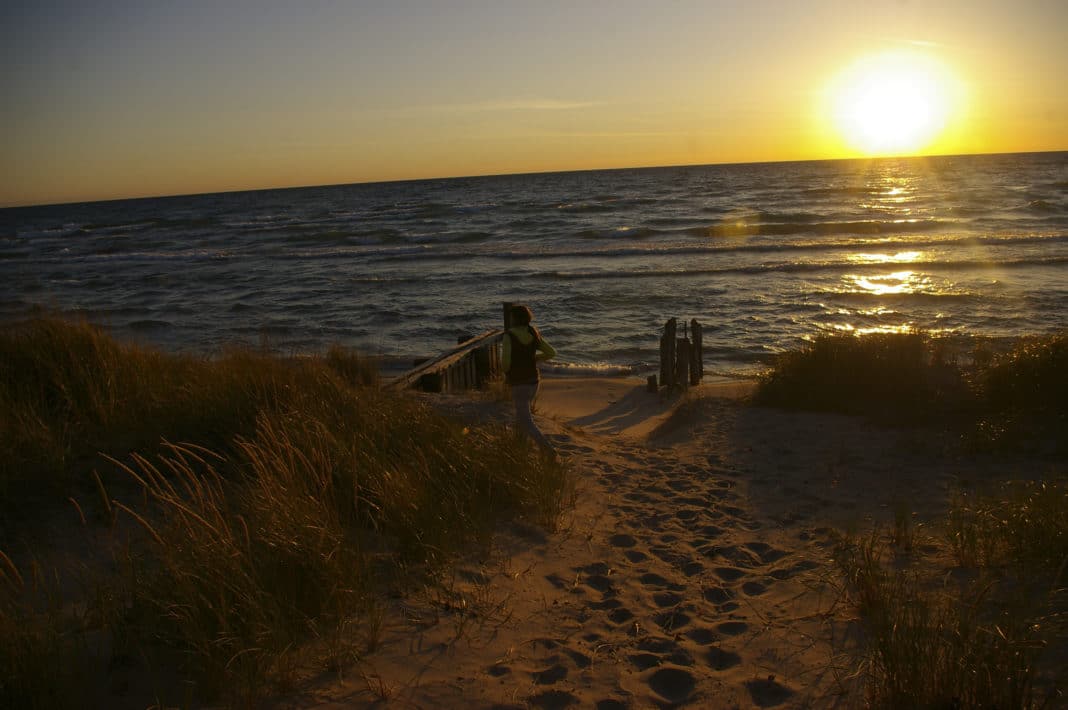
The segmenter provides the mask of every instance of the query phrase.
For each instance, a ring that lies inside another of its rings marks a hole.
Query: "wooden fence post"
[[[676,382],[683,390],[687,389],[690,383],[690,379],[689,375],[691,366],[691,344],[688,338],[678,338],[676,342],[677,344],[676,376],[677,376]]]
[[[675,383],[676,351],[676,340],[677,322],[676,318],[671,318],[666,322],[663,335],[660,342],[660,385],[666,387],[672,387]]]
[[[513,306],[513,302],[503,302],[503,327],[506,332],[512,325],[511,320],[511,311]]]
[[[699,385],[703,377],[704,372],[703,367],[703,340],[702,325],[695,319],[691,319],[691,332],[693,341],[692,348],[692,357],[690,363],[690,382],[694,385]]]

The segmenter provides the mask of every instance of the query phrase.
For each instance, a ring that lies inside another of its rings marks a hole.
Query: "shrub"
[[[932,406],[947,388],[958,386],[959,376],[951,365],[934,358],[929,336],[919,333],[820,336],[803,349],[786,353],[778,359],[772,371],[761,378],[756,396],[756,403],[783,407],[869,415],[881,419],[901,421],[920,421],[929,419],[939,409]]]

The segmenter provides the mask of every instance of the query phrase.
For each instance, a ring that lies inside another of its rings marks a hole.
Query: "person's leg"
[[[516,425],[518,430],[526,434],[540,447],[548,453],[555,453],[554,448],[537,426],[532,415],[532,405],[538,390],[538,383],[529,385],[513,385],[512,390],[516,413]]]

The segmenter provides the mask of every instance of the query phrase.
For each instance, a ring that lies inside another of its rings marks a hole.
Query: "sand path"
[[[339,682],[326,680],[282,704],[286,707],[645,708],[849,707],[835,653],[848,645],[856,631],[845,605],[837,603],[829,560],[832,528],[889,519],[896,500],[928,502],[932,511],[940,509],[954,471],[951,461],[932,462],[929,442],[913,442],[915,461],[901,459],[901,436],[846,417],[783,413],[743,406],[739,399],[749,388],[735,384],[704,385],[681,403],[665,401],[633,382],[616,380],[561,380],[545,382],[537,419],[580,475],[576,502],[555,534],[516,524],[501,532],[491,549],[460,563],[444,587],[399,600],[389,615],[382,645]]]

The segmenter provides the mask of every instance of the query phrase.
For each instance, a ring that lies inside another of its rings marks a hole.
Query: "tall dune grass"
[[[820,336],[800,350],[786,353],[779,357],[773,369],[762,378],[757,393],[758,403],[801,409],[835,411],[853,414],[864,414],[887,420],[927,417],[945,389],[957,386],[957,378],[945,363],[934,359],[931,339],[923,333],[890,333],[858,337],[851,334]]]
[[[840,335],[820,336],[802,349],[782,355],[773,368],[761,378],[755,399],[758,404],[788,408],[864,415],[889,424],[920,425],[934,424],[951,429],[974,448],[993,450],[1029,450],[1047,453],[1068,452],[1068,333],[1020,339],[1010,349],[998,354],[980,351],[969,357],[953,356],[942,340],[920,333],[897,333],[862,336]]]
[[[1063,661],[1068,651],[1068,624],[1065,620],[1068,555],[1068,485],[1063,483],[1012,484],[999,491],[980,496],[960,496],[954,501],[944,527],[956,567],[945,568],[940,562],[895,550],[890,537],[875,531],[866,539],[845,538],[835,557],[845,578],[847,594],[861,616],[867,640],[858,660],[858,671],[865,682],[868,703],[877,708],[922,707],[1029,709],[1054,706],[1063,701],[1068,679]]]
[[[946,537],[940,545],[916,545],[912,531],[875,532],[867,539],[844,538],[836,557],[848,594],[866,631],[856,674],[865,681],[868,705],[879,708],[1039,708],[1063,702],[1067,678],[1061,670],[1068,653],[1065,589],[1068,575],[1068,486],[1058,479],[1014,484],[981,496],[959,494],[952,502],[944,526]],[[859,337],[842,335],[820,337],[801,350],[783,355],[759,384],[756,403],[771,406],[862,415],[886,424],[936,427],[973,450],[1002,453],[1062,454],[1068,450],[1068,333],[1020,339],[1000,354],[984,350],[952,357],[942,341],[920,332]],[[956,566],[947,567],[942,558],[951,554]],[[942,555],[926,558],[933,546]]]
[[[256,352],[234,351],[212,360],[173,355],[118,342],[89,325],[48,318],[23,323],[0,336],[0,355],[6,363],[0,384],[0,406],[10,413],[0,430],[4,506],[10,528],[41,501],[90,500],[100,491],[104,507],[141,530],[122,557],[120,569],[99,592],[79,628],[70,626],[69,614],[41,615],[49,606],[26,585],[13,561],[0,566],[0,629],[21,628],[17,654],[8,644],[0,654],[0,676],[19,680],[0,684],[0,699],[20,706],[63,705],[53,697],[42,700],[53,667],[88,668],[97,662],[74,641],[87,633],[108,635],[117,654],[149,658],[178,653],[182,675],[194,681],[202,698],[222,694],[233,704],[248,704],[286,678],[281,670],[299,659],[309,640],[358,650],[373,647],[380,629],[379,591],[404,570],[441,566],[473,542],[486,541],[501,518],[520,515],[552,528],[571,488],[567,469],[538,455],[502,428],[475,427],[441,416],[416,397],[379,390],[374,368],[350,351],[334,348],[324,357],[283,359]]]

